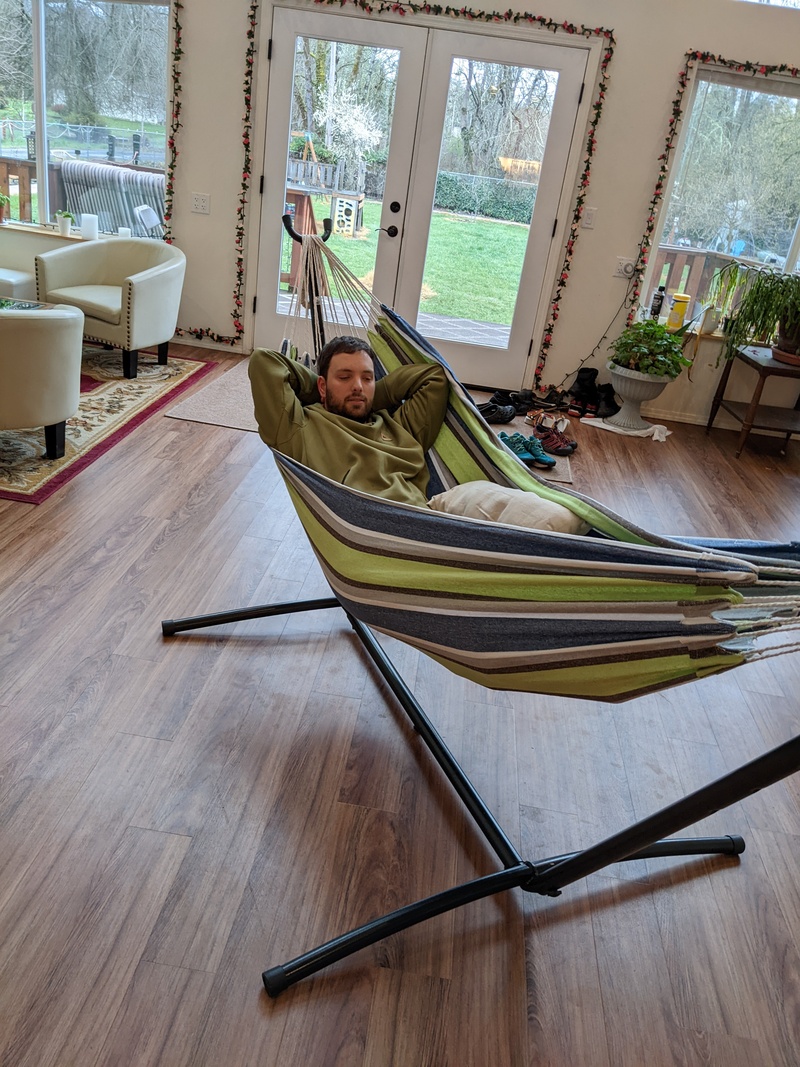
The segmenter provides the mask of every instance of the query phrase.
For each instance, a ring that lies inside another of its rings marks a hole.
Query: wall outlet
[[[192,193],[192,204],[191,211],[195,213],[210,214],[210,194]]]
[[[635,260],[625,257],[617,257],[617,267],[614,273],[614,277],[629,279],[633,277],[635,270]]]

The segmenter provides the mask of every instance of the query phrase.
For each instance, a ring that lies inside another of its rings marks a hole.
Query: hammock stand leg
[[[586,849],[533,862],[524,860],[514,847],[368,627],[347,613],[352,627],[428,749],[466,807],[477,826],[502,863],[503,869],[410,904],[361,926],[262,974],[265,988],[270,997],[276,997],[289,986],[375,942],[425,920],[476,900],[518,887],[541,895],[558,896],[562,888],[616,862],[657,857],[722,854],[740,855],[746,844],[739,835],[661,840],[800,770],[800,735],[644,819]],[[195,628],[315,609],[341,606],[336,596],[314,600],[262,606],[162,622],[164,636]]]

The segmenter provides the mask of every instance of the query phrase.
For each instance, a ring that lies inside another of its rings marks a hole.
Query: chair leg
[[[65,453],[65,432],[66,422],[62,421],[56,424],[45,426],[45,433],[46,459],[55,459],[62,458]]]
[[[161,365],[166,365],[168,361],[168,351],[169,341],[164,342],[159,344],[157,348],[158,356],[158,363]]]
[[[136,379],[138,372],[138,350],[130,350],[122,349],[123,363],[123,374],[126,379]]]

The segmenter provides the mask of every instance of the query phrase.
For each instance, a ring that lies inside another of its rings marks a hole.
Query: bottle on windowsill
[[[657,320],[661,313],[665,297],[665,286],[662,285],[653,291],[650,307],[650,318]]]

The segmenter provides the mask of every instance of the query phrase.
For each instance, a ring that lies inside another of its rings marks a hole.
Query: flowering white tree
[[[370,107],[361,100],[352,85],[339,85],[335,87],[320,116],[329,138],[329,146],[343,165],[343,180],[347,188],[358,189],[359,168],[365,153],[377,147],[383,135],[383,125]]]

